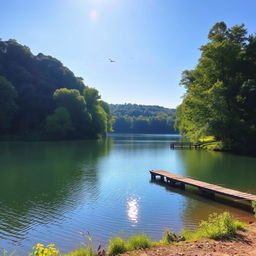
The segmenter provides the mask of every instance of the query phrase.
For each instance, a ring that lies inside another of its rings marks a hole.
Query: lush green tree
[[[91,110],[92,122],[92,130],[98,134],[106,135],[108,131],[108,124],[107,115],[103,108],[99,105],[97,105]]]
[[[15,89],[12,85],[8,80],[1,76],[0,77],[0,131],[5,133],[10,126],[11,124],[12,117],[17,108],[16,104],[15,103],[15,98],[17,97],[17,93]]]
[[[99,104],[105,112],[107,116],[107,131],[110,132],[112,131],[112,127],[114,120],[114,119],[112,115],[110,107],[108,103],[102,100],[101,101],[100,99]]]
[[[74,89],[61,88],[59,89],[58,89],[54,92],[53,97],[59,107],[64,107],[68,110],[71,115],[71,116],[74,121],[80,118],[78,116],[86,110],[86,103],[84,98],[80,93],[78,90]]]
[[[100,96],[98,90],[97,90],[94,88],[85,88],[84,91],[84,98],[86,102],[86,103],[88,109],[92,109],[94,106],[99,104],[99,101],[101,97]]]
[[[187,90],[182,103],[177,110],[177,116],[176,125],[182,134],[193,140],[195,140],[206,135],[212,135],[224,142],[225,147],[234,149],[247,147],[255,142],[255,118],[252,118],[248,112],[255,109],[255,94],[256,56],[252,49],[256,49],[255,36],[247,36],[247,32],[243,25],[235,26],[229,29],[224,22],[219,22],[214,25],[210,31],[208,37],[210,41],[201,47],[201,56],[195,69],[183,72],[181,83]],[[250,105],[251,110],[247,107]],[[250,133],[250,137],[246,135]]]
[[[82,78],[74,76],[73,72],[66,67],[58,60],[50,56],[47,56],[41,53],[37,55],[33,55],[28,47],[20,44],[14,40],[4,41],[0,40],[0,76],[8,80],[17,92],[17,97],[10,91],[7,98],[4,92],[0,93],[0,98],[9,100],[10,111],[5,109],[3,116],[0,119],[1,129],[6,131],[6,133],[17,135],[23,138],[32,135],[38,139],[46,137],[44,133],[46,118],[54,112],[57,107],[65,107],[69,113],[74,128],[73,138],[94,138],[99,135],[92,128],[92,116],[91,112],[98,112],[94,109],[98,106],[100,97],[97,90],[92,88],[90,89],[85,86]],[[108,126],[110,131],[111,122],[107,120]],[[10,107],[16,105],[18,108]],[[107,114],[107,118],[111,116]]]
[[[52,138],[63,139],[68,138],[74,129],[74,126],[73,128],[72,123],[70,115],[67,109],[63,107],[60,107],[56,108],[53,114],[48,116],[46,120],[46,129],[47,133],[54,137]]]

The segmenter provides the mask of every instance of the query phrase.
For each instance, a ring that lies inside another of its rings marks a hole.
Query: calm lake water
[[[170,141],[180,140],[178,136],[164,135],[112,135],[108,139],[100,141],[49,142],[13,143],[0,143],[0,249],[15,250],[23,256],[32,251],[31,247],[39,242],[45,244],[54,243],[63,253],[77,248],[86,240],[80,233],[90,232],[95,245],[101,244],[106,245],[109,238],[115,235],[120,235],[124,237],[137,233],[144,232],[154,239],[159,239],[164,229],[169,228],[178,233],[183,228],[193,228],[201,219],[205,219],[209,213],[227,210],[239,218],[246,221],[253,218],[252,214],[202,197],[196,193],[175,189],[159,184],[150,182],[149,169],[161,169],[197,178],[201,180],[256,194],[256,158],[244,157],[223,153],[192,150],[170,150],[169,145]]]

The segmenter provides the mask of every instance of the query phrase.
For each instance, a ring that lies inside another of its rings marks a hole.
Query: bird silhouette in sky
[[[117,61],[110,59],[112,58],[108,58],[108,60],[112,63]]]

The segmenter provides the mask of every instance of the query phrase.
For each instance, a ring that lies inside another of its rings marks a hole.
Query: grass
[[[170,244],[185,240],[188,241],[193,241],[197,240],[201,238],[207,238],[219,240],[224,240],[233,238],[238,230],[245,230],[246,227],[244,223],[241,222],[234,219],[227,211],[223,213],[219,214],[216,213],[210,214],[207,221],[201,221],[198,227],[194,232],[188,229],[184,229],[179,237],[172,232],[170,230],[166,229],[162,238],[160,241],[152,241],[146,234],[142,234],[134,235],[129,238],[125,241],[120,237],[115,237],[109,240],[109,243],[107,251],[107,255],[114,256],[119,255],[128,251],[149,248],[157,245]],[[106,256],[104,249],[101,252],[101,245],[98,249],[98,252],[94,253],[92,246],[92,240],[90,236],[88,236],[88,244],[85,248],[81,248],[67,254],[62,254],[55,248],[53,244],[45,246],[41,244],[37,244],[33,249],[36,251],[29,255],[34,256],[80,256]],[[3,256],[14,256],[15,251],[8,255],[6,249],[2,255]],[[253,202],[252,205],[256,214],[256,202]]]
[[[231,239],[235,235],[237,230],[245,230],[245,226],[246,225],[241,222],[234,219],[228,212],[225,212],[221,214],[215,214],[217,213],[210,214],[207,221],[203,221],[200,223],[198,228],[193,232],[189,230],[183,230],[181,234],[185,239],[190,241],[192,240],[196,240],[200,238],[209,238],[217,240],[227,239]]]
[[[223,145],[222,142],[208,142],[210,143],[206,143],[200,146],[202,149],[215,150],[219,150],[223,149]]]
[[[92,249],[88,248],[82,248],[78,249],[74,251],[67,254],[62,255],[64,256],[93,256],[95,255]]]
[[[109,240],[109,245],[107,251],[108,254],[111,255],[118,255],[127,251],[126,245],[123,239],[119,237],[115,237]]]
[[[207,142],[215,140],[215,137],[213,136],[206,136],[204,137],[200,139],[199,138],[199,142]]]
[[[129,250],[133,250],[149,248],[154,244],[152,240],[145,234],[140,234],[132,236],[131,236],[126,243],[126,248]]]
[[[109,245],[107,251],[108,255],[114,256],[125,252],[134,250],[141,249],[149,248],[156,244],[156,242],[154,242],[145,234],[140,234],[132,236],[126,241],[123,240],[123,239],[119,237],[115,237],[109,240]]]

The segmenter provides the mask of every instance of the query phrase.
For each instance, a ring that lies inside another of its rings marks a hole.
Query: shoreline
[[[236,235],[232,239],[228,240],[216,240],[203,238],[196,241],[192,241],[190,242],[186,241],[182,241],[175,244],[165,245],[159,245],[146,249],[141,249],[133,251],[127,252],[120,255],[125,256],[179,256],[225,256],[256,256],[256,222],[248,225],[247,231],[238,231]]]

